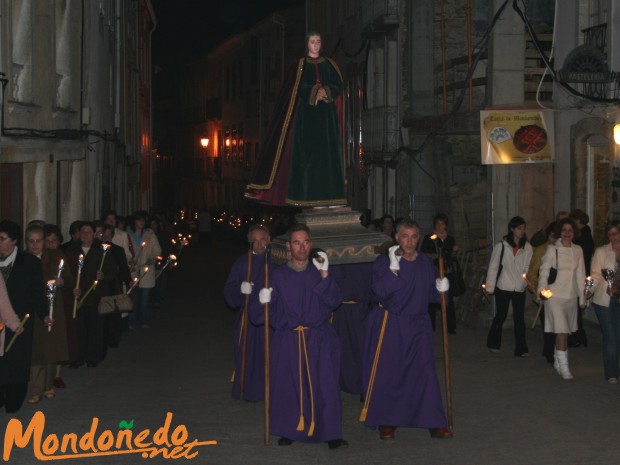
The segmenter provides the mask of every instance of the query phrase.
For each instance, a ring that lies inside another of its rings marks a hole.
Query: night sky
[[[157,20],[157,27],[153,35],[153,65],[163,68],[199,55],[208,51],[224,39],[229,36],[242,31],[278,8],[304,4],[304,0],[152,0]]]

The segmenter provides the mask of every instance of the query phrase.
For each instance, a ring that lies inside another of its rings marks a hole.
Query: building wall
[[[148,1],[121,2],[116,0],[97,2],[82,2],[78,0],[56,0],[49,2],[30,0],[10,0],[0,4],[1,69],[6,75],[5,91],[3,100],[4,130],[0,140],[0,169],[5,177],[8,172],[22,177],[21,183],[14,183],[10,189],[3,188],[0,192],[0,217],[9,218],[23,225],[34,218],[57,224],[66,232],[71,221],[98,218],[102,209],[112,207],[124,212],[130,206],[127,199],[125,147],[140,149],[140,136],[149,143],[148,130],[136,135],[127,129],[130,115],[150,94],[150,62],[144,71],[148,85],[142,87],[141,98],[135,101],[124,100],[131,92],[117,92],[127,81],[136,68],[135,64],[125,67],[125,47],[130,43],[143,54],[150,54],[150,38],[132,33],[131,23],[153,25],[155,19]]]

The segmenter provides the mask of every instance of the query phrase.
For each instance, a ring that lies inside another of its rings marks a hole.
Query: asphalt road
[[[168,412],[172,414],[168,437],[181,446],[172,455],[197,454],[191,459],[179,458],[177,463],[212,464],[396,464],[436,465],[617,464],[619,455],[618,434],[620,403],[620,385],[612,386],[603,379],[600,331],[588,327],[589,346],[568,351],[574,380],[563,381],[540,355],[541,333],[528,330],[531,359],[513,358],[511,330],[505,328],[503,352],[494,356],[485,349],[486,329],[458,328],[458,334],[450,337],[454,431],[453,440],[431,440],[427,430],[398,429],[394,441],[379,441],[377,432],[363,427],[358,421],[361,405],[358,397],[343,393],[344,435],[351,446],[330,452],[325,444],[296,444],[282,448],[273,437],[269,446],[263,444],[263,404],[230,399],[230,377],[233,369],[231,332],[235,314],[224,305],[222,288],[231,263],[244,248],[221,240],[207,249],[195,243],[184,250],[170,278],[168,294],[162,307],[153,311],[153,327],[125,333],[120,348],[109,351],[107,359],[96,368],[66,369],[63,375],[68,387],[35,406],[26,405],[13,417],[0,412],[0,426],[5,454],[11,441],[6,433],[8,420],[19,420],[25,429],[37,411],[45,414],[41,448],[55,451],[55,436],[61,443],[64,434],[74,433],[79,439],[93,428],[93,417],[99,420],[93,437],[106,449],[106,440],[120,436],[119,423],[126,420],[134,440],[146,428],[144,442],[153,441],[155,431],[163,426]],[[123,465],[170,463],[160,456],[144,459],[140,453],[104,456],[100,450],[95,456],[70,456],[62,463]],[[32,440],[13,446],[8,464],[38,464],[35,432]],[[181,445],[193,442],[217,441],[217,445],[195,445],[189,451]],[[443,371],[440,337],[437,341],[437,367]]]

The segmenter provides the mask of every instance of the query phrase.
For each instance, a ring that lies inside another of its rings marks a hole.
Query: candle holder
[[[584,296],[584,300],[588,301],[587,300],[592,297],[592,289],[594,285],[594,279],[589,276],[585,278]]]
[[[608,293],[611,294],[612,292],[612,286],[615,275],[615,270],[607,268],[602,268],[601,271],[603,278],[607,281],[608,287]]]
[[[49,305],[49,314],[50,320],[54,321],[53,320],[54,303],[56,291],[56,280],[49,280],[46,284],[46,295]],[[48,328],[48,332],[51,332],[52,326],[51,328],[51,324]]]

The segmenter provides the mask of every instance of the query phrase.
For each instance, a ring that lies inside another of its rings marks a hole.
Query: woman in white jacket
[[[585,305],[585,266],[583,252],[581,247],[572,242],[578,233],[577,227],[572,219],[566,218],[557,222],[555,234],[558,238],[554,244],[550,244],[543,258],[539,273],[538,292],[548,288],[553,294],[545,303],[545,332],[556,333],[556,338],[554,360],[554,368],[566,380],[573,378],[568,365],[567,343],[568,335],[577,329],[577,299],[582,309]],[[557,269],[556,280],[552,283],[548,282],[551,268]]]
[[[609,295],[607,282],[602,275],[602,269],[617,270],[620,259],[620,221],[614,221],[607,226],[607,234],[609,243],[596,249],[591,264],[591,276],[594,281],[595,288],[593,298],[594,308],[601,327],[603,342],[604,372],[605,377],[610,384],[617,384],[620,373],[618,362],[620,351],[620,304],[617,293],[618,289],[614,282],[613,296]]]
[[[500,243],[496,244],[493,250],[486,279],[485,288],[487,293],[495,295],[496,314],[489,331],[487,339],[487,346],[492,353],[498,353],[500,349],[502,336],[502,327],[507,315],[510,303],[512,302],[514,326],[515,346],[514,357],[530,357],[526,341],[526,332],[524,319],[525,299],[525,290],[528,285],[524,277],[528,270],[533,251],[525,234],[526,224],[524,219],[517,216],[510,220],[507,234]]]

